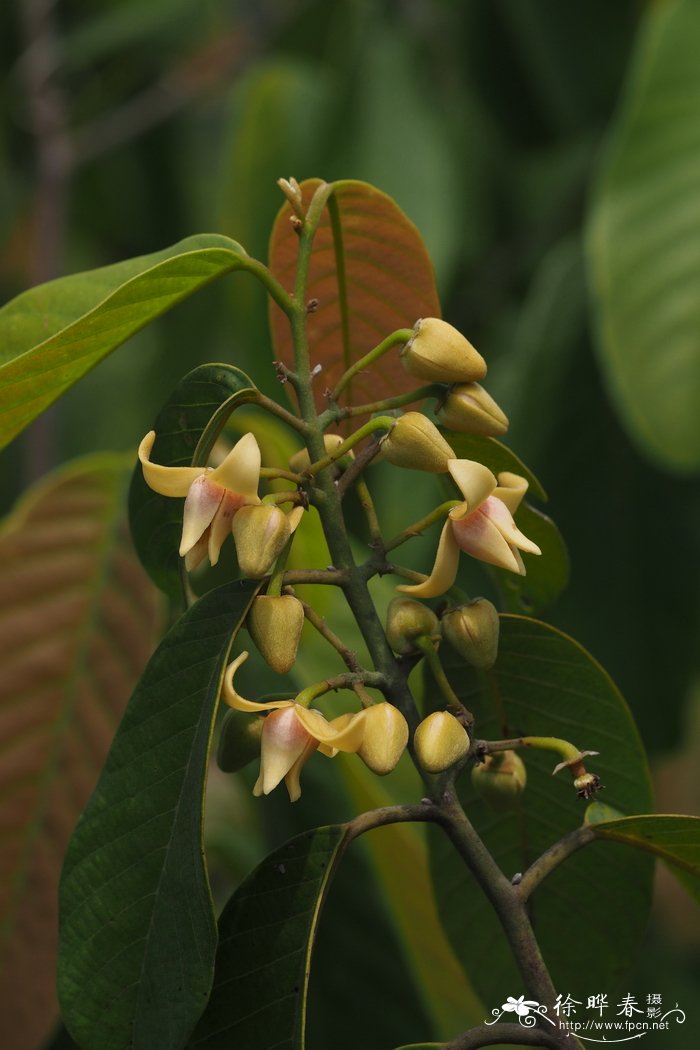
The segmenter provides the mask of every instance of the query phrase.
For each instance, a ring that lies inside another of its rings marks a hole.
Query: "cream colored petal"
[[[514,521],[508,507],[498,498],[491,496],[480,509],[489,519],[493,521],[508,543],[528,553],[539,555],[542,554],[540,548],[520,531]]]
[[[307,743],[306,747],[287,774],[284,779],[291,803],[297,801],[301,795],[300,777],[301,771],[307,760],[314,753],[318,746],[318,743],[312,739]]]
[[[219,485],[213,484],[206,475],[200,475],[191,483],[185,502],[183,516],[183,529],[179,552],[182,557],[198,542],[210,525],[223,499],[224,491]]]
[[[144,479],[150,488],[161,495],[173,497],[182,497],[186,496],[193,481],[204,473],[204,468],[198,467],[170,467],[152,463],[149,458],[156,436],[156,431],[150,431],[143,439],[138,450],[138,456],[142,465]]]
[[[223,497],[212,521],[208,538],[208,553],[210,562],[212,566],[217,564],[223,543],[231,533],[232,520],[235,513],[241,507],[242,501],[238,495],[225,490]]]
[[[466,502],[468,511],[473,512],[493,492],[497,484],[495,476],[486,466],[475,461],[458,459],[448,461],[448,470],[462,493]]]
[[[521,476],[510,472],[502,472],[497,475],[498,486],[492,494],[496,497],[501,500],[512,514],[516,512],[529,486],[528,481]]]
[[[300,522],[305,512],[304,508],[301,506],[295,506],[287,515],[291,533],[293,534]]]
[[[484,562],[521,574],[519,565],[510,546],[495,523],[480,509],[471,514],[458,520],[451,520],[450,525],[456,543],[461,550]]]
[[[205,532],[195,544],[195,545],[188,550],[185,556],[185,568],[189,573],[198,567],[206,557],[208,552],[209,534]]]
[[[310,734],[320,743],[331,749],[350,753],[354,753],[361,747],[364,734],[366,711],[340,716],[329,723],[321,713],[314,709],[305,709],[299,705],[296,712],[299,720]]]
[[[459,549],[452,532],[452,523],[449,519],[443,527],[432,572],[428,579],[417,585],[400,585],[395,589],[416,597],[428,598],[438,596],[446,592],[454,583],[457,573],[459,557]]]
[[[307,758],[316,747],[316,743],[310,736],[298,719],[293,708],[272,711],[265,720],[261,738],[261,762],[260,775],[256,788],[260,788],[263,794],[269,794],[290,772],[300,759]]]
[[[237,669],[245,662],[249,655],[247,651],[243,651],[227,668],[224,678],[222,693],[222,698],[226,704],[236,710],[248,712],[265,712],[294,706],[294,700],[281,700],[264,703],[247,700],[237,693],[233,684],[233,678]]]
[[[210,476],[213,481],[232,492],[237,493],[245,497],[246,502],[256,504],[260,502],[257,492],[260,478],[261,456],[258,444],[253,434],[249,432],[242,437],[234,446],[220,465],[213,470]]]

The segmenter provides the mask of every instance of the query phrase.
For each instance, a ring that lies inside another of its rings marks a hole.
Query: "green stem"
[[[473,724],[474,720],[473,714],[466,709],[454,692],[444,671],[435,644],[430,637],[424,636],[417,640],[416,645],[423,652],[432,674],[446,702],[447,708],[462,721],[466,722],[468,730]]]
[[[399,329],[390,334],[375,347],[365,355],[349,367],[341,377],[330,395],[330,401],[337,401],[338,397],[355,376],[375,362],[389,350],[399,343],[406,343],[414,334],[413,329]]]
[[[293,299],[272,274],[268,267],[258,260],[247,256],[245,269],[259,279],[271,297],[289,318],[293,315],[295,307]]]
[[[308,428],[305,422],[293,413],[289,411],[272,399],[268,397],[258,390],[254,403],[282,420],[297,431],[304,435],[308,433]]]
[[[435,384],[428,384],[409,392],[369,403],[353,406],[337,407],[328,409],[320,416],[321,424],[325,428],[332,423],[336,423],[349,418],[361,416],[376,412],[381,412],[396,409],[431,396],[439,396],[445,389]]]
[[[335,449],[310,465],[306,472],[309,475],[314,476],[350,451],[364,438],[379,430],[389,430],[397,422],[393,417],[385,416],[379,416],[367,422],[345,440]]]
[[[385,547],[386,552],[391,551],[405,542],[409,539],[419,535],[434,523],[445,517],[453,507],[460,505],[461,501],[455,500],[450,500],[441,504],[423,518],[408,527],[394,537]],[[426,579],[424,573],[420,579]]]

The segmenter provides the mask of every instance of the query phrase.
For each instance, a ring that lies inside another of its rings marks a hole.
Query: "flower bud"
[[[516,808],[518,798],[526,786],[527,776],[525,766],[517,753],[511,750],[486,755],[483,762],[472,769],[472,782],[478,793],[491,808],[500,812],[505,812]]]
[[[452,766],[466,755],[470,746],[470,739],[466,730],[454,715],[447,711],[436,711],[427,716],[417,727],[414,736],[414,745],[417,759],[422,768],[430,773],[440,773]]]
[[[416,641],[422,637],[435,635],[439,633],[439,624],[437,616],[426,606],[412,599],[404,598],[394,598],[390,603],[387,611],[386,630],[387,639],[393,651],[401,655],[405,655],[417,651]]]
[[[508,430],[508,419],[496,402],[479,383],[472,382],[454,385],[450,390],[444,403],[437,413],[440,422],[447,428],[455,431],[485,436],[500,436]]]
[[[425,318],[416,322],[413,336],[401,351],[400,360],[408,373],[420,379],[448,383],[466,383],[482,379],[488,370],[485,361],[472,345],[457,329],[438,318]]]
[[[290,538],[291,529],[288,517],[278,506],[271,504],[262,504],[257,506],[246,506],[237,511],[232,520],[232,529],[239,566],[242,574],[250,579],[259,579],[268,572]]]
[[[295,661],[304,621],[304,611],[301,602],[292,595],[273,596],[263,595],[254,599],[247,617],[247,628],[256,646],[270,668],[278,674],[288,673]]]
[[[394,465],[436,473],[445,473],[448,469],[448,461],[456,458],[454,452],[431,421],[420,412],[407,412],[399,418],[381,443],[381,451],[383,458]]]
[[[294,454],[289,460],[289,466],[292,471],[302,473],[309,468],[311,462],[308,450],[305,447]],[[343,443],[344,439],[340,434],[324,434],[324,446],[326,454],[331,454]],[[350,458],[353,458],[352,450],[345,454]]]
[[[452,646],[470,665],[483,670],[487,670],[493,667],[497,657],[500,625],[499,616],[495,606],[485,598],[477,598],[466,604],[448,611],[441,619],[442,633]]]
[[[222,722],[217,751],[217,763],[222,772],[235,772],[241,769],[260,756],[262,731],[264,724],[264,718],[232,709],[228,709]]]
[[[406,720],[401,712],[394,706],[385,701],[364,709],[365,723],[362,746],[356,752],[370,770],[379,775],[386,775],[395,768],[407,744],[409,732]]]

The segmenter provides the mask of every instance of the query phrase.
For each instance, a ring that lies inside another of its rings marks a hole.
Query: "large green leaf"
[[[580,748],[600,751],[600,757],[590,758],[590,768],[601,776],[605,789],[600,797],[623,814],[651,809],[650,785],[644,753],[630,713],[610,679],[590,655],[571,639],[543,623],[518,617],[503,616],[498,661],[489,674],[471,677],[463,665],[447,666],[455,688],[476,716],[476,732],[480,738],[508,738],[523,735],[547,735],[567,739]],[[531,900],[534,926],[557,987],[575,995],[593,984],[612,988],[632,959],[646,922],[650,893],[651,862],[619,847],[593,843],[577,853],[545,880]],[[508,877],[523,871],[549,846],[581,823],[584,812],[567,773],[551,776],[557,758],[551,752],[522,751],[529,780],[515,811],[494,814],[476,794],[468,776],[460,783],[460,793],[470,818]],[[433,871],[442,918],[453,946],[489,1008],[522,986],[499,925],[478,887],[456,859],[444,835],[432,834]]]
[[[169,466],[203,465],[218,433],[237,404],[250,400],[255,392],[254,383],[241,371],[228,363],[197,366],[181,380],[158,414],[153,427],[156,437],[151,454],[152,461]],[[181,537],[184,501],[159,495],[148,488],[138,462],[133,473],[129,497],[129,514],[133,540],[142,563],[155,583],[176,601],[180,594],[180,559],[177,553]],[[199,444],[206,430],[205,440]]]
[[[700,6],[693,0],[672,0],[647,6],[647,16],[590,215],[588,250],[600,338],[600,359],[624,422],[640,446],[658,462],[677,470],[697,470],[700,466],[700,315],[700,211],[697,204],[697,184],[700,177],[700,135],[698,117],[700,102]]]
[[[592,826],[595,834],[599,839],[623,843],[653,854],[663,859],[692,896],[700,904],[700,817],[676,815],[642,815],[597,823]]]
[[[6,444],[53,401],[118,346],[157,317],[216,278],[234,270],[255,268],[256,264],[237,243],[225,237],[209,234],[190,237],[163,251],[96,270],[59,279],[23,293],[0,310],[0,445]]]
[[[311,953],[325,895],[348,838],[344,826],[327,826],[301,834],[268,856],[235,892],[220,917],[215,979],[209,1004],[188,1046],[210,1050],[229,1050],[233,1047],[260,1050],[303,1050]]]
[[[211,734],[224,668],[231,642],[255,592],[254,584],[238,581],[208,593],[175,624],[150,661],[122,721],[99,782],[69,846],[62,877],[59,976],[59,993],[66,1025],[83,1050],[153,1050],[180,1050],[201,1013],[212,982],[216,932],[202,850],[202,798]]]
[[[55,985],[60,864],[72,829],[89,797],[133,687],[156,643],[160,624],[159,597],[138,564],[127,533],[122,506],[131,463],[125,455],[92,455],[61,468],[28,491],[0,529],[0,776],[0,1013],[3,1017],[5,1050],[34,1050],[54,1027],[58,1013]]]

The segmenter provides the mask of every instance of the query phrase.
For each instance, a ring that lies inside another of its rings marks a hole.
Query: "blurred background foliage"
[[[0,90],[0,293],[3,302],[36,281],[158,250],[195,231],[225,232],[262,259],[280,198],[273,182],[280,176],[365,179],[392,195],[418,226],[434,259],[445,317],[468,335],[489,362],[488,388],[512,419],[508,442],[538,476],[551,497],[547,509],[565,535],[572,561],[571,585],[545,618],[579,639],[609,670],[631,705],[656,770],[660,811],[698,812],[700,800],[697,678],[699,649],[700,278],[700,12],[693,0],[570,0],[234,0],[16,0],[0,7],[0,51],[6,75]],[[3,453],[0,494],[5,509],[27,485],[67,459],[87,451],[133,449],[181,374],[203,361],[228,360],[253,375],[266,392],[276,394],[263,291],[248,277],[236,274],[181,305],[105,362]],[[247,800],[216,781],[212,840],[223,867],[239,876],[261,850],[314,820],[336,819],[309,789],[291,815],[284,798],[267,799],[260,833]],[[665,972],[679,1001],[700,958],[700,923],[664,882],[639,987]],[[376,1047],[425,1031],[426,1004],[413,998],[402,1028],[375,991]],[[417,483],[408,509],[400,480],[386,479],[377,496],[391,535],[432,496]],[[354,929],[334,911],[333,897],[319,952],[333,954]],[[371,958],[394,958],[402,922],[376,922],[364,915],[386,942]],[[337,971],[321,966],[319,1002],[338,1004]],[[328,1041],[327,1004],[313,1014],[320,1046]],[[352,1020],[332,1045],[353,1047],[360,1035]],[[416,543],[415,564],[430,559],[434,536]],[[239,835],[225,834],[230,810]],[[368,896],[368,909],[381,909],[380,895]]]

